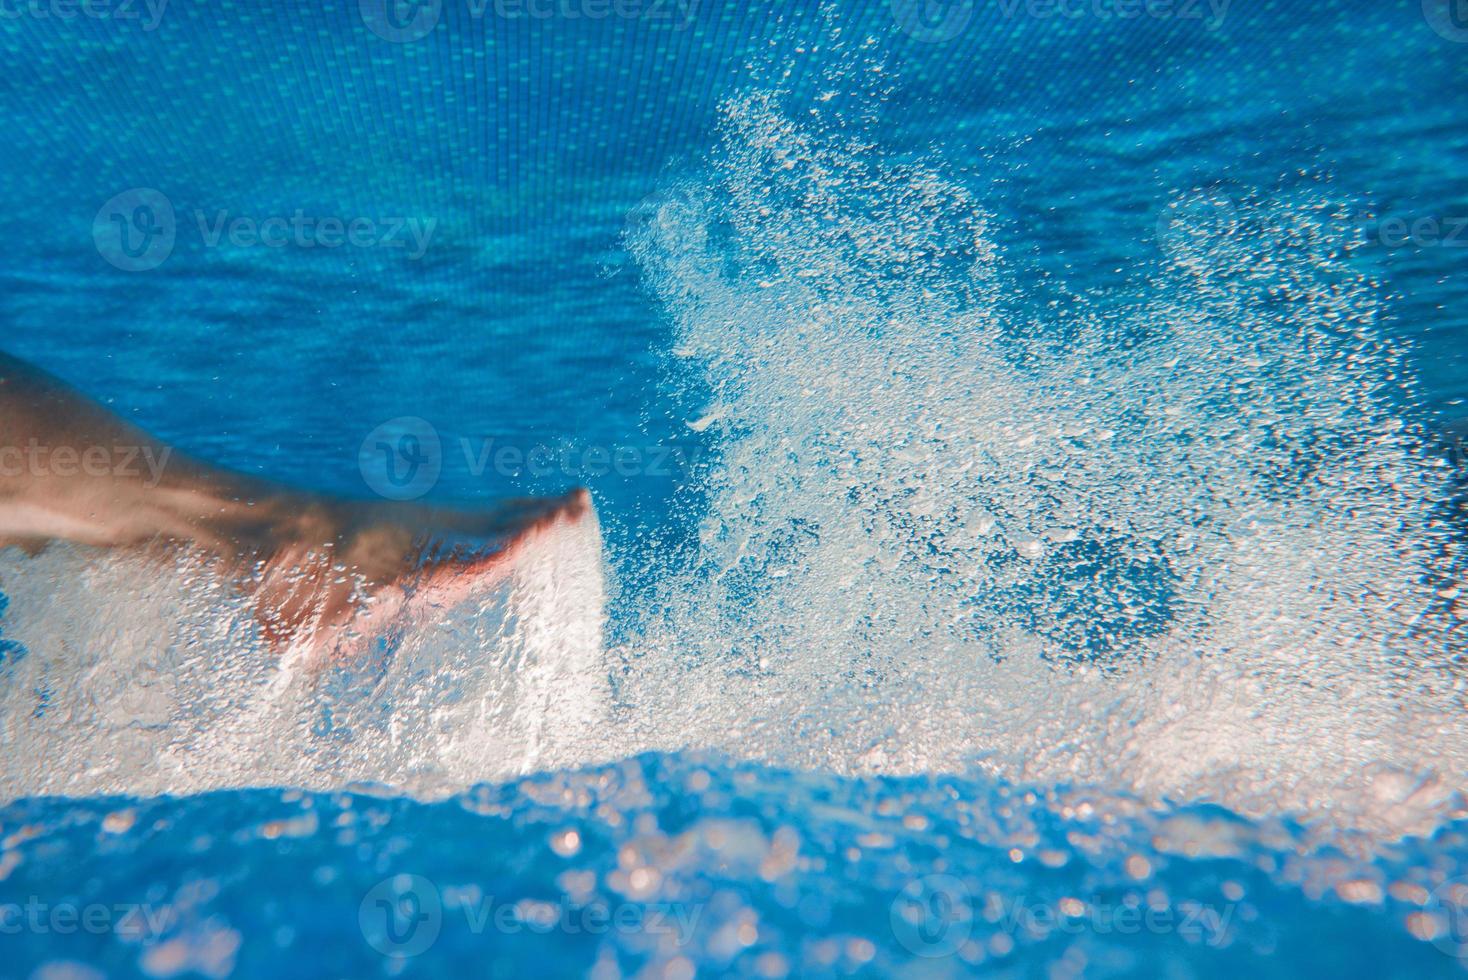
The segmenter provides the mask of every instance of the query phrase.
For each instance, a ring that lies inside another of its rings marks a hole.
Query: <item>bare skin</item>
[[[488,510],[468,511],[403,504],[349,501],[302,491],[221,469],[173,450],[47,373],[0,351],[0,547],[19,546],[34,555],[54,540],[161,556],[183,551],[200,555],[251,596],[263,635],[278,648],[302,640],[327,650],[337,649],[345,633],[368,634],[405,608],[454,602],[489,577],[503,574],[509,560],[539,532],[555,524],[577,522],[590,506],[586,490],[575,490],[562,497],[507,500]]]

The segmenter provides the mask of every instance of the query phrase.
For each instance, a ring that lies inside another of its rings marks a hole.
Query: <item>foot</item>
[[[325,522],[333,531],[323,534],[322,522],[305,516],[300,522],[316,529],[303,532],[292,529],[273,551],[254,590],[255,610],[264,637],[278,650],[302,643],[328,652],[342,648],[344,639],[376,636],[393,621],[454,605],[499,584],[527,550],[552,529],[577,524],[591,509],[589,492],[580,488],[561,497],[511,501],[489,511],[473,512],[376,507],[358,514],[348,505],[343,517]]]

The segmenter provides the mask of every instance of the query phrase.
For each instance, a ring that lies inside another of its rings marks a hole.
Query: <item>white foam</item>
[[[10,599],[5,636],[23,644],[28,654],[11,664],[0,690],[0,719],[8,752],[0,772],[0,796],[183,793],[233,786],[274,785],[333,788],[356,782],[382,783],[423,795],[435,795],[473,783],[586,760],[589,736],[607,712],[607,676],[602,654],[604,584],[599,530],[593,514],[571,528],[558,525],[518,560],[504,585],[406,630],[390,651],[385,646],[355,662],[324,667],[299,654],[276,655],[261,642],[253,617],[232,587],[186,561],[169,571],[135,558],[58,545],[30,560],[14,549],[0,553],[0,582]]]
[[[1242,209],[1228,236],[1172,236],[1173,263],[1122,314],[1091,312],[1081,298],[1036,323],[1004,261],[1001,233],[940,157],[895,159],[855,140],[860,96],[812,109],[765,92],[734,102],[707,181],[669,191],[631,243],[675,323],[675,347],[704,368],[692,387],[711,390],[724,466],[709,483],[710,512],[692,568],[670,570],[653,606],[667,611],[628,649],[624,699],[637,706],[653,748],[713,747],[758,760],[855,772],[946,771],[976,764],[1021,782],[1098,784],[1152,798],[1217,800],[1248,813],[1298,813],[1392,833],[1430,828],[1468,783],[1468,724],[1436,582],[1453,548],[1433,509],[1445,496],[1443,473],[1398,415],[1405,396],[1400,357],[1378,337],[1375,287],[1350,267],[1315,210]]]

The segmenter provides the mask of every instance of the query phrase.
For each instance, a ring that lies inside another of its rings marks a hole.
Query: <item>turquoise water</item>
[[[358,667],[280,680],[227,599],[195,583],[59,554],[3,562],[5,806],[0,812],[0,976],[581,974],[638,975],[1459,975],[1463,969],[1465,727],[1458,454],[1445,447],[1468,394],[1465,306],[1468,16],[1454,3],[1165,5],[1123,19],[1112,5],[974,4],[542,6],[434,4],[174,3],[65,18],[48,6],[5,6],[1,193],[14,233],[0,277],[0,346],[56,373],[183,450],[318,491],[464,501],[590,487],[601,537],[561,542],[535,582]]]

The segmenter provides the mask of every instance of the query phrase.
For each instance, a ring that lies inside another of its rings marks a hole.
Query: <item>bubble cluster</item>
[[[764,760],[845,771],[947,770],[978,764],[1017,781],[1088,781],[1170,798],[1215,799],[1252,813],[1293,812],[1390,827],[1420,826],[1464,785],[1463,674],[1452,653],[1453,531],[1442,518],[1448,474],[1415,425],[1404,359],[1378,331],[1379,289],[1353,265],[1325,205],[1230,201],[1226,235],[1209,208],[1200,227],[1179,231],[1197,208],[1169,211],[1163,263],[1138,294],[1038,305],[1025,297],[1025,268],[969,186],[978,182],[934,153],[899,153],[863,142],[864,95],[841,77],[814,107],[765,90],[731,102],[705,179],[669,194],[637,230],[631,245],[674,323],[681,378],[712,393],[721,463],[710,483],[698,557],[665,577],[643,640],[626,645],[621,691],[649,721],[655,746],[709,745]]]

